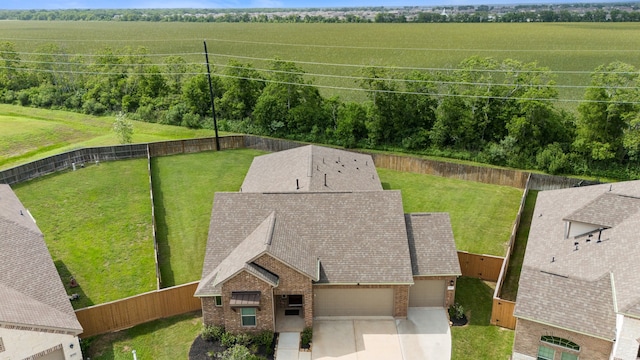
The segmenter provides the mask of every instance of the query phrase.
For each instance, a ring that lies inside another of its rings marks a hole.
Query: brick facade
[[[274,296],[279,297],[282,295],[303,295],[303,306],[305,326],[311,327],[313,322],[313,299],[312,282],[310,278],[295,270],[267,254],[264,254],[253,262],[273,273],[278,275],[279,279],[278,285],[274,290]]]
[[[271,286],[262,280],[247,272],[243,271],[223,284],[222,289],[222,297],[224,322],[226,331],[234,333],[245,332],[256,332],[264,330],[275,331],[273,291]],[[238,291],[258,291],[261,293],[260,302],[260,307],[256,312],[256,327],[243,327],[241,324],[241,313],[239,308],[233,310],[230,305],[231,294]]]
[[[572,332],[547,325],[521,319],[517,319],[515,338],[513,348],[514,358],[537,357],[538,349],[540,345],[556,349],[555,360],[560,360],[562,351],[577,354],[580,360],[609,360],[613,346],[612,342]],[[554,336],[569,340],[580,346],[580,352],[573,352],[564,348],[541,342],[541,336]],[[520,355],[525,355],[525,357],[519,356]]]
[[[409,301],[409,285],[400,285],[396,286],[393,286],[394,290],[394,318],[406,319],[407,317]]]

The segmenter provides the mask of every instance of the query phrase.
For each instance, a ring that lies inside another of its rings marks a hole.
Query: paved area
[[[410,308],[407,320],[395,320],[391,318],[370,320],[360,319],[323,319],[314,321],[312,360],[414,360],[449,360],[451,356],[451,340],[448,319],[444,308]]]
[[[278,342],[275,357],[276,360],[299,360],[299,350],[300,332],[284,332],[279,334]]]
[[[451,359],[451,336],[448,317],[444,308],[409,308],[408,317],[406,320],[396,320],[398,335],[402,348],[403,360],[447,360]]]

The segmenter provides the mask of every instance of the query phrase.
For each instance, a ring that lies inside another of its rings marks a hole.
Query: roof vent
[[[20,215],[23,216],[23,212],[24,211],[20,210]]]
[[[300,189],[299,184],[299,179],[296,179],[296,190],[299,190]]]
[[[324,177],[324,185],[326,188],[327,184],[327,175],[325,172]]]

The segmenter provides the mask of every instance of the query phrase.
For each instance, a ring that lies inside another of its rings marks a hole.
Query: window
[[[543,346],[539,346],[537,360],[554,360],[555,352],[553,349]]]
[[[242,326],[250,327],[251,326],[256,326],[256,308],[242,308],[241,311],[241,322]]]
[[[546,343],[555,345],[563,347],[572,350],[576,351],[580,351],[580,346],[573,342],[566,339],[561,338],[553,336],[541,336],[541,341]]]
[[[578,360],[578,356],[575,354],[574,354],[563,352],[561,358],[561,360]]]
[[[222,297],[220,296],[214,296],[215,306],[217,307],[221,307],[222,305]]]

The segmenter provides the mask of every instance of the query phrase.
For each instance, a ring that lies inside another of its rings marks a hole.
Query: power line
[[[298,83],[259,78],[251,78],[221,74],[216,75],[221,77],[268,83],[273,83],[283,85],[290,85],[302,87],[312,87],[326,89],[345,91],[351,91],[375,93],[414,95],[441,97],[454,97],[475,99],[498,100],[533,101],[550,102],[587,103],[628,104],[640,104],[640,101],[618,101],[596,100],[574,99],[543,98],[531,97],[496,96],[486,95],[460,94],[420,92],[393,90],[356,88],[314,84]],[[101,75],[148,75],[148,73],[115,73],[93,72],[57,71],[42,69],[34,69],[38,72]],[[205,73],[164,73],[164,75],[204,75]],[[24,70],[23,68],[1,67],[0,68],[9,69]]]

